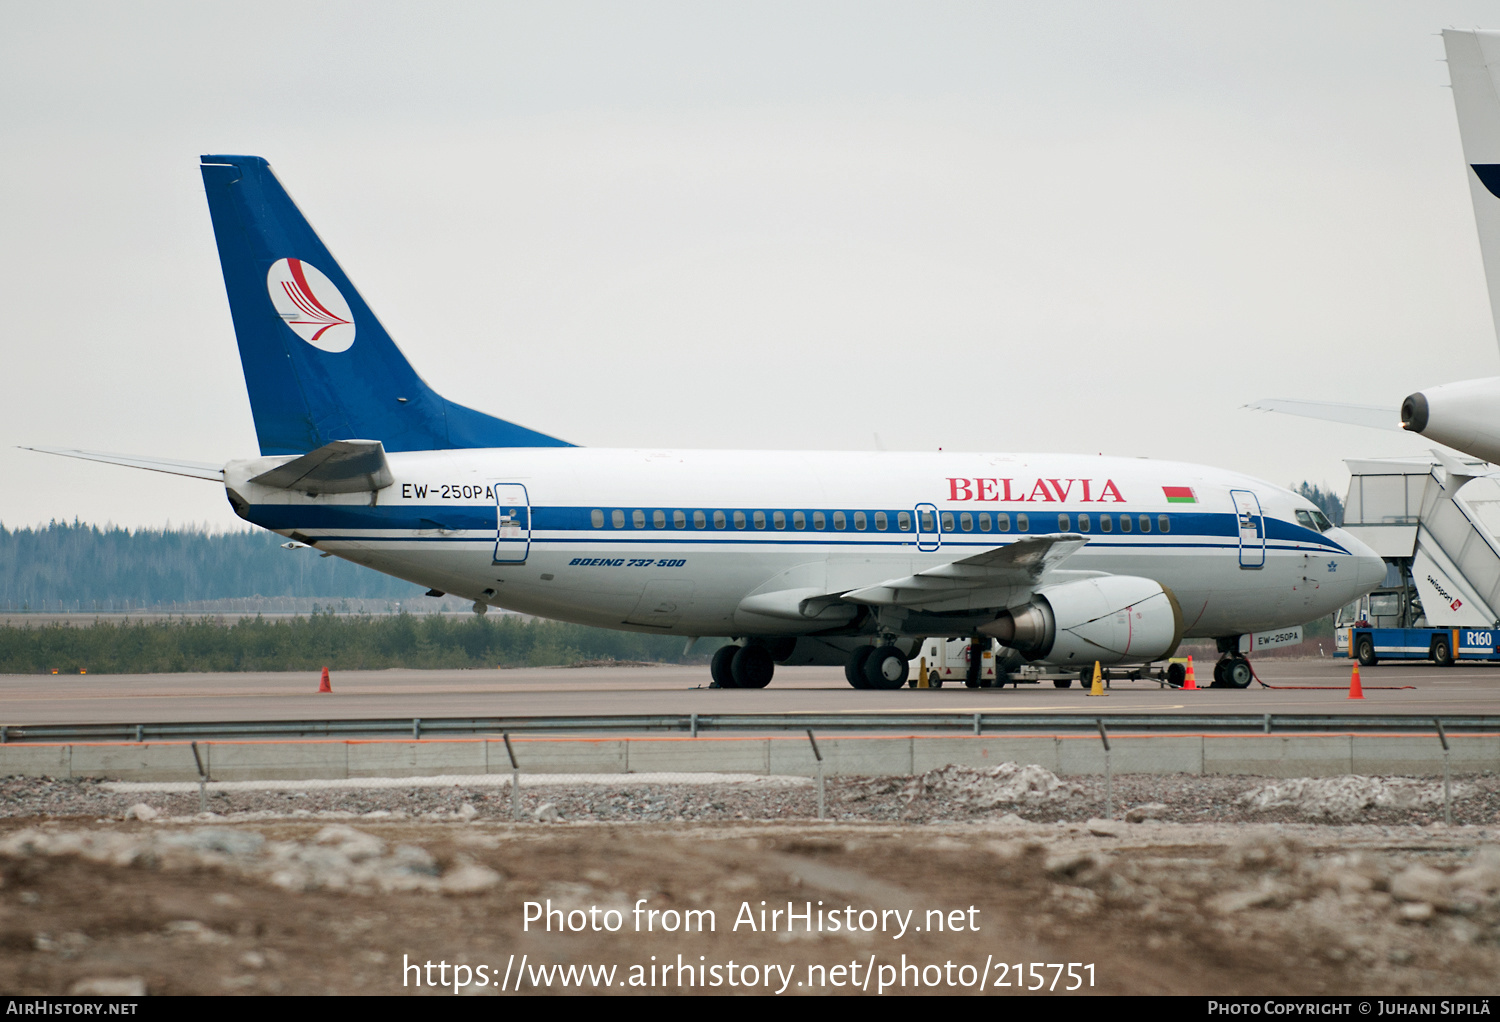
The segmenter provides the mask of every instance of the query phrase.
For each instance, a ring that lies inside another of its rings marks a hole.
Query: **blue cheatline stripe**
[[[645,536],[638,538],[565,538],[532,536],[530,542],[534,547],[542,545],[586,550],[603,545],[650,546],[757,546],[783,548],[797,546],[818,546],[826,548],[879,546],[906,549],[914,547],[915,543],[873,540],[819,542],[746,538],[673,538],[661,536]],[[495,543],[494,537],[342,534],[310,535],[319,544],[345,542],[372,543],[453,543],[490,547]],[[1148,543],[1089,544],[1095,546],[1135,551],[1203,549],[1238,552],[1238,545],[1230,543]],[[1009,543],[945,542],[941,549],[964,547],[991,549]],[[1269,545],[1266,550],[1276,552],[1305,552],[1304,547]]]
[[[532,532],[580,532],[596,543],[683,542],[768,542],[762,539],[731,540],[665,537],[717,537],[737,534],[785,537],[784,543],[845,543],[851,545],[888,545],[917,542],[916,530],[834,529],[716,528],[711,525],[713,513],[741,511],[749,519],[758,511],[768,517],[779,511],[789,517],[799,509],[810,518],[816,509],[831,518],[835,511],[819,509],[636,508],[535,507],[530,510]],[[496,512],[492,505],[303,506],[279,505],[252,505],[250,521],[272,530],[488,531],[496,527]],[[1238,534],[1237,516],[1232,513],[1167,513],[1170,530],[1137,533],[1141,536],[1173,536],[1175,540],[1158,545],[1195,545],[1176,542],[1176,536],[1236,538]],[[1347,554],[1347,550],[1315,531],[1292,523],[1264,517],[1267,549],[1312,549]],[[943,534],[943,546],[998,546],[1028,535],[1062,531],[1050,527],[1057,524],[1052,511],[1031,513],[1030,531],[963,532],[951,531]],[[685,514],[687,527],[614,528],[593,526],[591,514],[602,509],[607,523],[615,509],[624,512],[628,524],[633,511]],[[1090,546],[1140,546],[1144,544],[1118,538],[1130,534],[1089,532]],[[691,525],[694,512],[703,513],[710,524],[702,529]],[[857,540],[859,535],[912,537],[908,540]],[[1070,526],[1077,526],[1077,511],[1070,514]],[[852,519],[855,510],[837,508]],[[884,511],[896,523],[898,511]],[[1155,511],[1147,516],[1156,520],[1163,514]],[[864,510],[872,522],[877,512]],[[1082,512],[1098,518],[1100,512]],[[1287,547],[1288,542],[1304,546]]]

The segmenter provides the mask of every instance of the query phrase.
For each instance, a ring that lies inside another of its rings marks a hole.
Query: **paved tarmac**
[[[1154,682],[1114,682],[1108,700],[1086,698],[1078,686],[1060,691],[1050,683],[974,691],[951,683],[941,690],[853,691],[838,668],[780,668],[767,690],[709,690],[707,667],[576,668],[333,672],[333,694],[318,694],[316,672],[275,672],[57,676],[0,675],[0,725],[345,718],[750,712],[847,712],[945,710],[1028,713],[1181,712],[1464,714],[1500,712],[1500,664],[1462,664],[1445,669],[1426,664],[1387,664],[1361,669],[1365,700],[1348,699],[1349,662],[1343,660],[1259,661],[1256,670],[1269,688],[1199,690],[1195,693],[1161,688]]]

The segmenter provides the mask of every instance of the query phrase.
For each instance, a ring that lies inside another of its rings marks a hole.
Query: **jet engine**
[[[1495,412],[1500,406],[1500,376],[1459,382],[1434,387],[1408,396],[1403,402],[1400,415],[1402,427],[1449,447],[1491,462],[1500,461],[1500,416]]]
[[[1038,588],[1027,606],[1009,609],[978,630],[1019,651],[1026,659],[1060,665],[1080,665],[1097,661],[1102,664],[1143,663],[1169,658],[1176,650],[1184,630],[1183,615],[1172,591],[1152,580],[1133,576],[1102,576]]]

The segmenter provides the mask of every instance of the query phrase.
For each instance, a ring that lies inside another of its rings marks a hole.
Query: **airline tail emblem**
[[[334,283],[314,266],[300,259],[284,258],[272,264],[267,277],[267,288],[276,311],[289,328],[306,342],[324,351],[336,353],[348,350],[354,342],[356,332],[349,306]]]

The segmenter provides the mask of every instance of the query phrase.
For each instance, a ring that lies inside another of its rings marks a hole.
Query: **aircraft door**
[[[497,535],[493,563],[500,564],[517,564],[525,562],[529,553],[531,522],[528,493],[524,485],[513,483],[497,483],[493,485],[497,511]]]
[[[915,506],[915,510],[918,538],[918,550],[925,552],[937,551],[941,544],[941,536],[939,516],[935,505],[930,503],[920,503]]]
[[[1253,492],[1245,490],[1231,490],[1231,496],[1235,506],[1239,544],[1239,564],[1242,569],[1257,569],[1263,567],[1265,560],[1265,532],[1264,519],[1258,499]]]

